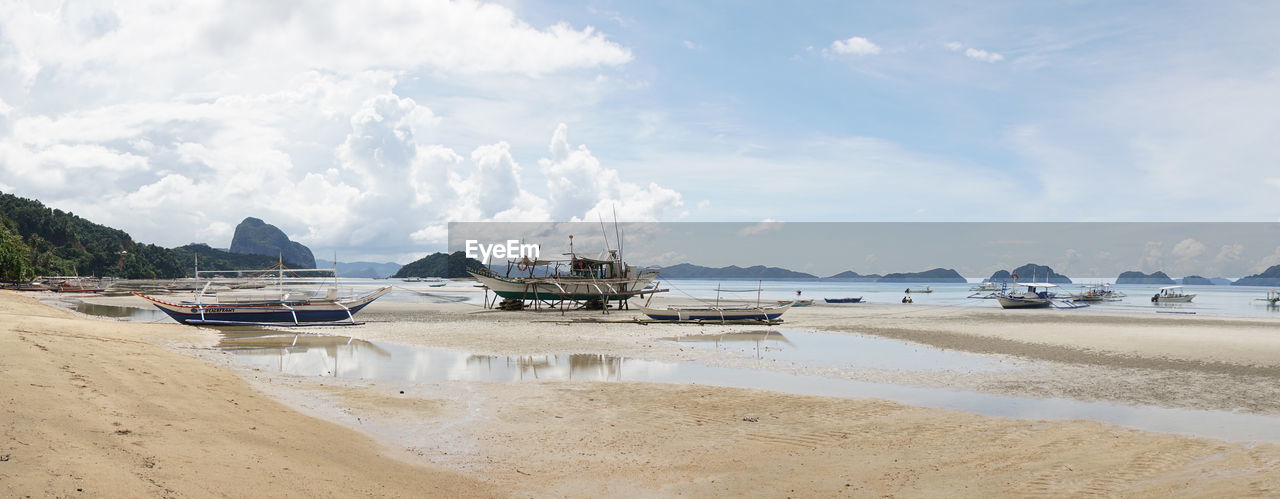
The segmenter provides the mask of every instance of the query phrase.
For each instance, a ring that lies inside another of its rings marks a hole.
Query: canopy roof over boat
[[[1184,287],[1182,286],[1174,285],[1176,286],[1167,286],[1159,288],[1161,290],[1176,290],[1181,289]]]
[[[1016,283],[1015,286],[1032,287],[1045,287],[1043,288],[1059,287],[1055,284],[1049,283],[1041,283],[1030,282],[1026,283]]]

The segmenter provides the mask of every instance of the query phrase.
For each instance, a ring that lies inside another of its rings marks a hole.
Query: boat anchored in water
[[[1183,293],[1183,286],[1167,286],[1159,289],[1159,291],[1151,297],[1151,302],[1156,303],[1187,303],[1192,301],[1196,294]]]
[[[1013,290],[994,294],[1002,308],[1009,309],[1036,308],[1083,308],[1089,305],[1058,298],[1053,290],[1057,288],[1057,284],[1028,282],[1015,284]]]
[[[929,285],[924,286],[926,287],[920,288],[907,288],[904,292],[909,294],[922,293],[932,293],[933,291]]]
[[[1112,289],[1110,284],[1098,284],[1082,286],[1082,292],[1070,295],[1072,300],[1084,302],[1110,302],[1121,301],[1126,295],[1122,292]]]

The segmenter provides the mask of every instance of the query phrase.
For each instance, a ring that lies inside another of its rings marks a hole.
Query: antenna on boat
[[[615,236],[618,249],[618,257],[620,261],[622,257],[622,245],[618,222],[617,220],[616,205],[614,205],[612,209],[615,228]]]
[[[606,252],[612,252],[607,238],[607,231],[604,226],[602,216],[598,214],[598,219],[601,226],[602,232],[603,237],[606,248]]]

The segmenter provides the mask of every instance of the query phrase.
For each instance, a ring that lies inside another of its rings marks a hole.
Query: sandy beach
[[[867,398],[817,397],[757,389],[669,383],[549,381],[506,382],[381,380],[289,375],[245,365],[217,346],[222,337],[214,329],[105,320],[68,312],[13,292],[0,293],[6,408],[0,477],[6,495],[71,495],[78,489],[100,495],[317,495],[597,496],[601,494],[799,496],[868,495],[1272,495],[1280,493],[1280,447],[1271,442],[1229,441],[1145,431],[1092,421],[1016,419]],[[1280,323],[1269,320],[1032,311],[1015,315],[993,310],[891,306],[815,307],[792,310],[779,330],[886,339],[926,348],[987,356],[1017,368],[1005,370],[910,370],[769,364],[728,351],[660,339],[734,333],[759,327],[566,322],[575,319],[627,320],[635,314],[494,312],[470,304],[379,301],[362,313],[365,326],[306,332],[488,355],[592,354],[995,394],[1280,416],[1280,342],[1273,333]],[[144,307],[134,297],[91,297],[94,303]]]

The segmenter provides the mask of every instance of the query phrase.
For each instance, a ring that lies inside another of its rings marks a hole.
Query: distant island
[[[927,271],[908,273],[894,273],[886,274],[875,282],[910,283],[964,283],[969,282],[954,269],[935,268]]]
[[[882,277],[880,274],[872,274],[862,275],[850,270],[848,270],[822,279],[843,280],[857,282],[875,282]]]
[[[1145,274],[1139,271],[1127,271],[1121,273],[1116,280],[1116,284],[1149,284],[1172,285],[1176,282],[1161,270],[1150,274]]]
[[[364,278],[381,278],[388,277],[396,273],[403,266],[392,262],[382,263],[358,261],[356,262],[337,262],[337,266],[338,274],[343,277]],[[318,269],[333,268],[334,262],[317,258],[316,263]]]
[[[1219,277],[1217,278],[1207,278],[1196,275],[1190,275],[1179,280],[1179,283],[1183,285],[1199,285],[1203,286],[1216,285],[1227,285],[1231,284],[1231,280]]]
[[[467,269],[487,269],[480,261],[466,257],[464,252],[458,251],[451,254],[441,253],[434,253],[403,266],[391,276],[395,278],[420,277],[460,278],[471,277],[467,273]]]
[[[230,248],[230,253],[275,256],[278,260],[282,259],[287,267],[312,269],[316,268],[316,261],[311,250],[300,243],[290,240],[282,230],[257,218],[247,216],[235,229]]]
[[[1248,276],[1235,281],[1232,285],[1247,286],[1280,286],[1280,265],[1275,265],[1268,268],[1261,273]]]
[[[665,278],[706,279],[818,279],[814,275],[776,267],[757,266],[745,267],[731,266],[715,268],[684,263],[660,268],[660,277]]]
[[[1004,270],[997,271],[987,280],[991,282],[1007,283],[1014,282],[1013,275],[1016,274],[1019,282],[1034,282],[1063,283],[1068,284],[1072,283],[1071,279],[1064,275],[1056,273],[1053,269],[1047,266],[1029,263],[1015,269],[1011,272]]]

